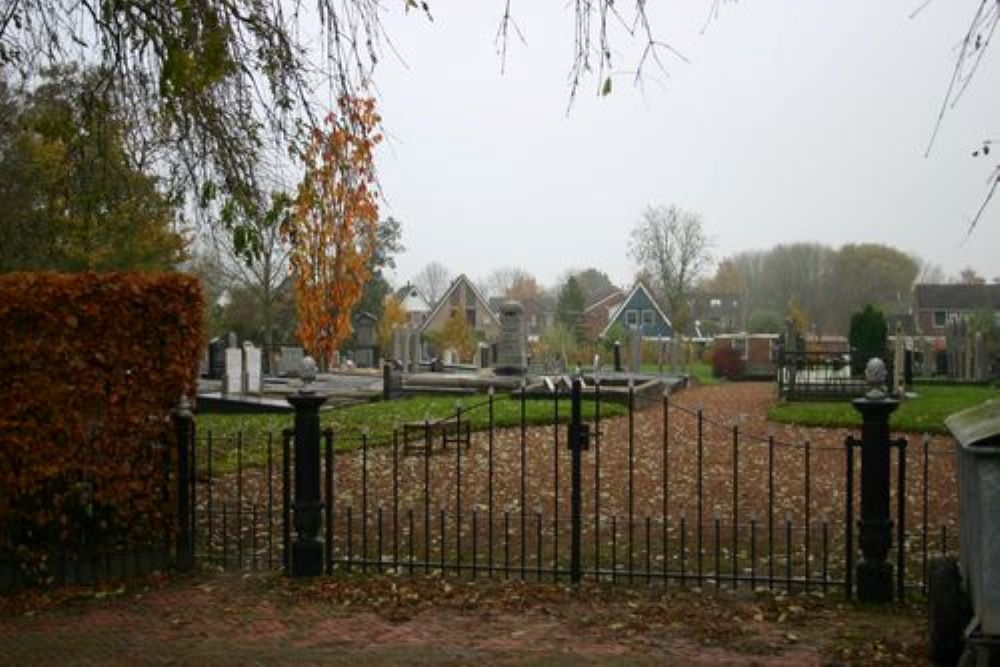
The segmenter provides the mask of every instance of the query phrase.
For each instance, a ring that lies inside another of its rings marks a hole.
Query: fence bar
[[[757,564],[756,551],[756,519],[751,519],[750,524],[750,558],[751,562],[750,577],[751,589],[756,591],[756,568]]]
[[[462,408],[459,403],[456,410],[456,425],[458,437],[456,441],[456,489],[455,493],[456,511],[456,534],[455,538],[456,548],[456,574],[461,575],[462,559],[462,545],[461,540],[462,520],[461,497],[462,478],[461,475],[461,453],[463,448],[461,440],[461,416]]]
[[[526,466],[526,383],[522,377],[520,401],[520,517],[520,535],[521,539],[520,552],[520,579],[525,580],[526,570]]]
[[[208,559],[211,564],[214,550],[213,538],[214,528],[213,503],[213,440],[211,430],[207,430],[206,434],[207,440],[207,507],[208,529],[207,541]]]
[[[928,521],[928,506],[929,502],[928,481],[928,467],[929,445],[930,439],[929,434],[924,433],[922,438],[923,444],[923,490],[922,521],[922,594],[927,595],[928,553],[928,542],[929,538]]]
[[[424,481],[424,560],[425,574],[429,574],[430,570],[430,535],[431,531],[430,516],[430,459],[432,442],[430,428],[429,419],[425,417],[424,425],[425,431]]]
[[[601,438],[600,427],[601,423],[600,402],[600,378],[596,376],[599,369],[595,368],[594,407],[594,445],[595,449],[594,488],[594,539],[595,543],[594,566],[594,577],[599,580],[601,548],[600,509],[600,450]]]
[[[494,411],[494,389],[491,384],[488,390],[488,528],[487,532],[488,564],[488,577],[493,578],[493,552],[494,548],[493,533],[494,511]]]
[[[634,563],[634,538],[633,534],[634,526],[634,415],[635,408],[634,403],[635,395],[634,378],[630,375],[628,381],[628,559],[628,580],[630,585],[633,581]]]
[[[898,452],[897,480],[898,484],[897,495],[897,596],[898,602],[903,602],[905,597],[905,573],[906,565],[905,560],[906,542],[906,453],[908,442],[905,437],[897,440]]]
[[[665,586],[667,582],[669,543],[668,525],[669,519],[668,509],[669,505],[669,398],[665,390],[662,400],[663,417],[662,432],[662,532],[663,574]]]
[[[559,556],[559,400],[560,382],[556,381],[554,385],[553,399],[554,403],[553,440],[554,480],[554,487],[553,504],[554,508],[553,527],[553,581],[558,582],[559,576],[558,570]]]
[[[258,569],[257,564],[257,505],[256,502],[252,504],[251,518],[252,522],[251,527],[251,560],[252,570],[255,571]]]
[[[697,560],[697,566],[698,586],[702,585],[703,573],[703,461],[704,454],[703,445],[703,413],[700,407],[697,412],[697,525],[696,527],[698,555]]]
[[[578,376],[572,380],[571,393],[571,415],[569,441],[571,451],[571,581],[578,584],[581,579],[582,575],[581,563],[582,493],[582,452],[585,445],[583,441],[582,404],[582,380]]]
[[[439,551],[440,559],[440,570],[442,577],[445,573],[446,553],[446,517],[444,508],[439,508],[439,527],[440,547]]]
[[[853,571],[854,551],[853,528],[854,454],[855,440],[849,435],[845,441],[846,450],[845,523],[845,575],[844,579],[845,595],[849,600],[852,596],[853,590]]]
[[[809,591],[810,569],[811,527],[811,445],[808,439],[805,443],[804,453],[805,471],[805,482],[804,497],[805,509],[804,560],[805,567],[804,586],[805,591]]]
[[[324,443],[324,463],[325,467],[324,474],[325,496],[325,542],[324,546],[326,562],[326,573],[331,574],[333,570],[334,515],[334,436],[332,428],[328,428],[323,431]]]
[[[394,427],[393,434],[393,507],[392,513],[393,517],[393,570],[398,573],[399,569],[399,524],[398,520],[399,510],[399,480],[398,471],[399,449],[399,430]]]
[[[243,543],[242,520],[243,477],[243,455],[242,457],[243,434],[242,430],[237,432],[237,493],[236,516],[237,552],[237,569],[242,569],[243,561]]]
[[[738,565],[739,503],[739,456],[738,452],[739,438],[738,425],[734,425],[732,431],[732,455],[733,477],[732,522],[732,585],[733,589],[738,588]]]
[[[294,435],[294,428],[285,428],[282,432],[282,470],[283,532],[283,566],[285,574],[290,574],[291,540],[291,452],[291,441]]]
[[[267,564],[268,570],[273,569],[273,529],[274,525],[273,518],[273,442],[272,433],[269,431],[267,435],[267,491],[268,495],[267,499],[268,515],[267,547],[268,553]]]
[[[361,532],[362,554],[362,572],[367,571],[368,553],[367,543],[368,503],[368,438],[367,433],[362,433],[361,437],[362,449],[362,521]]]
[[[774,453],[775,441],[772,434],[768,439],[768,526],[767,530],[768,536],[768,586],[771,591],[774,587]]]

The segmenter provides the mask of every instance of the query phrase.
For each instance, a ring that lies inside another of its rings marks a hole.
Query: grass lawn
[[[968,385],[917,385],[915,391],[917,398],[904,401],[891,417],[891,426],[894,430],[915,432],[948,433],[943,420],[951,414],[993,398],[1000,398],[1000,388]],[[768,418],[773,421],[809,426],[835,427],[861,425],[860,415],[849,402],[797,402],[777,403],[768,410]]]
[[[698,362],[691,365],[689,369],[691,376],[695,377],[701,385],[714,385],[725,381],[713,376],[711,364],[703,362]],[[657,374],[661,371],[659,364],[651,363],[642,363],[641,368],[643,373]],[[664,373],[668,372],[668,365],[662,366]]]
[[[471,424],[472,431],[482,431],[488,428],[488,398],[484,395],[466,396],[457,402],[454,396],[426,394],[389,401],[381,401],[320,412],[321,428],[333,427],[337,450],[351,450],[360,447],[360,435],[367,429],[370,446],[391,444],[393,429],[402,428],[402,423],[428,420],[433,421],[454,416],[458,403],[462,406],[462,422]],[[273,440],[275,453],[280,452],[281,431],[293,423],[292,414],[267,414],[247,415],[199,414],[195,420],[199,441],[211,433],[214,447],[213,457],[223,469],[236,465],[235,441],[238,433],[242,433],[244,448],[244,466],[263,465],[266,461],[266,442],[269,432]],[[494,424],[496,428],[517,427],[520,423],[520,399],[497,393],[494,402]],[[554,400],[530,398],[525,403],[525,422],[529,425],[552,424],[554,416]],[[626,411],[624,406],[609,402],[601,402],[601,418],[623,415]],[[564,424],[569,418],[570,400],[562,397],[559,402],[559,421]],[[584,397],[583,416],[585,420],[593,420],[594,402]]]

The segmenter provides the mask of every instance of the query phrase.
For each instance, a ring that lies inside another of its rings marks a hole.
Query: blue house
[[[671,322],[657,301],[650,289],[641,281],[637,281],[626,297],[609,319],[607,325],[601,333],[602,338],[615,323],[619,323],[628,330],[639,330],[644,338],[670,338],[673,332]]]

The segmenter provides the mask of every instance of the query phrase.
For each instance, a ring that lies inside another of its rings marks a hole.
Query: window
[[[473,308],[466,308],[466,318],[467,322],[470,327],[476,327],[476,310],[473,306]]]
[[[720,308],[722,304],[721,299],[717,298],[714,298],[710,299],[710,307],[713,308]]]
[[[945,326],[946,322],[946,311],[942,310],[935,310],[933,314],[934,322],[934,326],[937,328],[941,328]]]
[[[654,311],[650,310],[642,310],[642,323],[643,327],[652,327],[654,323]]]
[[[738,352],[739,352],[742,358],[745,359],[747,358],[747,342],[746,338],[742,337],[736,337],[732,339],[732,348]]]
[[[625,314],[626,318],[625,322],[627,327],[631,327],[633,328],[638,326],[639,316],[639,311],[635,310],[627,310]]]

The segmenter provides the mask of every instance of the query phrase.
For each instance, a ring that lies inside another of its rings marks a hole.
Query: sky
[[[985,138],[1000,138],[1000,56],[994,48],[961,103],[949,110],[929,157],[924,155],[961,39],[979,0],[933,1],[914,18],[909,17],[923,0],[749,0],[725,3],[704,31],[712,0],[660,0],[651,11],[654,32],[689,60],[665,57],[666,73],[649,66],[639,86],[633,75],[642,45],[619,34],[612,45],[615,68],[611,95],[598,96],[599,81],[587,79],[571,108],[568,78],[573,53],[574,7],[564,0],[512,0],[511,11],[525,39],[510,41],[504,74],[495,41],[504,1],[431,0],[432,21],[393,2],[383,21],[398,56],[387,48],[375,76],[387,139],[377,157],[385,201],[382,213],[402,221],[406,251],[397,259],[396,282],[405,282],[432,260],[477,279],[504,265],[524,268],[549,285],[569,268],[594,266],[624,286],[637,270],[628,253],[629,236],[646,206],[674,204],[702,215],[716,258],[788,242],[887,243],[939,265],[950,275],[970,265],[988,278],[1000,275],[1000,199],[967,238],[968,225],[983,198],[993,162],[970,157]]]

